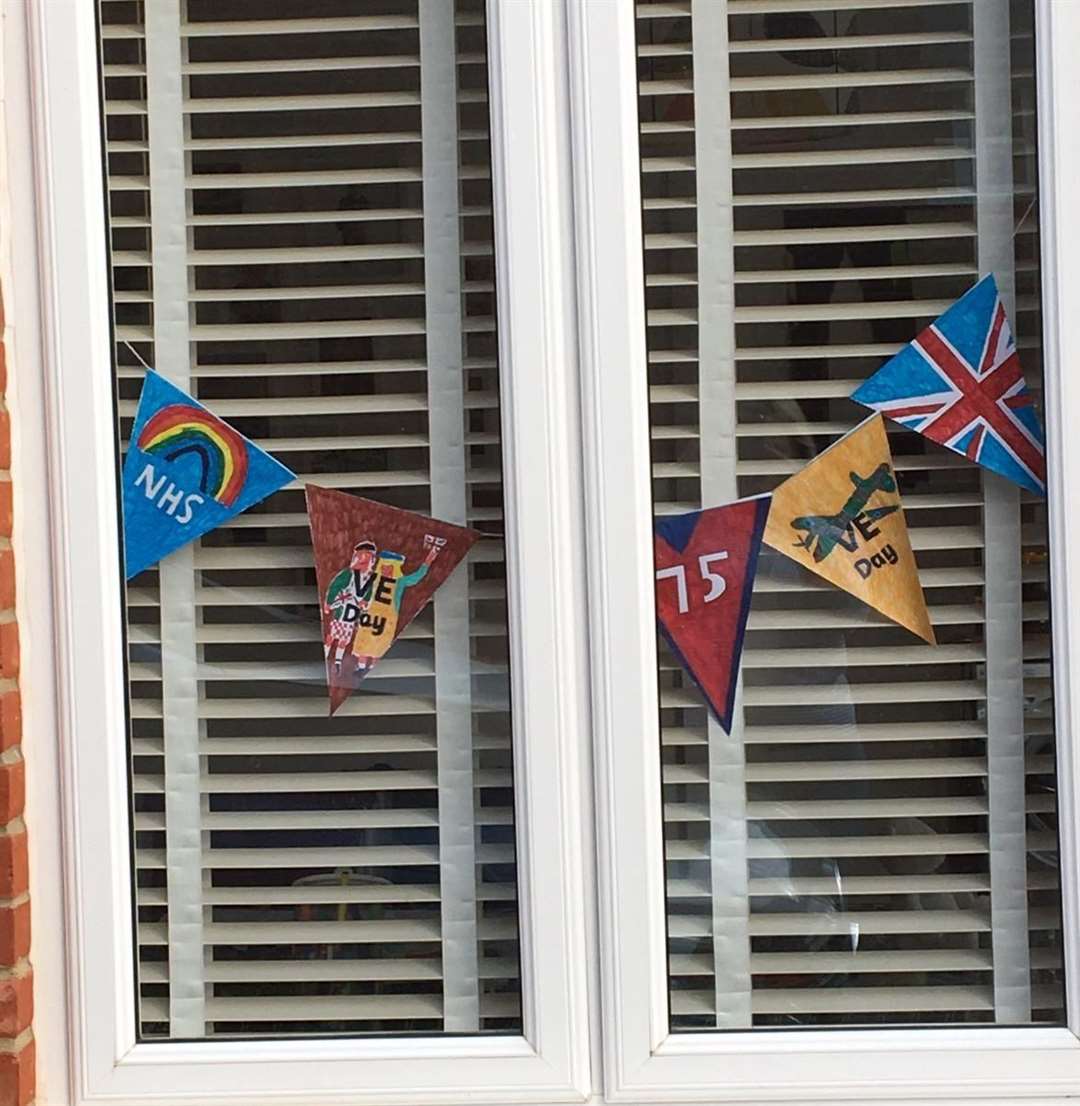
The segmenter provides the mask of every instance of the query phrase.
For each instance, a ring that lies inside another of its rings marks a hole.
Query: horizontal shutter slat
[[[343,866],[381,867],[388,866],[437,866],[439,857],[436,847],[398,846],[341,846],[315,849],[294,847],[287,850],[270,850],[259,848],[212,849],[204,851],[204,866],[220,870],[233,869],[255,870],[260,868],[331,869]],[[275,944],[288,939],[288,929],[276,921],[273,926],[256,927],[256,934],[249,932],[252,927],[227,926],[220,923],[215,927],[218,932],[207,934],[208,938],[217,938],[219,943],[229,938]],[[370,930],[372,940],[387,939],[390,925],[377,922],[357,923],[357,933]],[[430,927],[433,939],[439,939],[439,925],[433,922]],[[296,923],[297,930],[303,930],[304,923]],[[396,939],[410,939],[406,934]]]
[[[343,18],[243,20],[221,21],[185,21],[181,27],[182,37],[189,38],[211,36],[217,38],[236,36],[248,37],[281,34],[295,35],[312,34],[332,34],[354,32],[370,32],[390,30],[413,30],[419,25],[414,15],[379,14]]]
[[[953,1011],[991,1010],[993,1006],[993,993],[990,987],[904,986],[887,988],[879,987],[839,988],[827,990],[795,990],[765,989],[754,992],[753,1005],[756,1013],[814,1012],[827,1014],[840,1013],[868,1013],[886,1009],[895,1012],[927,1013]]]
[[[729,15],[734,16],[774,13],[852,11],[888,11],[908,8],[957,7],[958,0],[729,0]],[[686,14],[689,14],[689,2],[686,3]]]
[[[792,74],[749,77],[732,77],[731,82],[732,93],[758,91],[826,89],[853,87],[888,87],[900,85],[937,85],[970,82],[973,76],[969,69],[880,69],[871,71],[809,74]]]
[[[923,31],[888,34],[842,34],[803,38],[784,38],[782,48],[785,53],[806,50],[810,51],[899,47],[904,46],[924,46],[940,44],[972,43],[972,35],[965,31]],[[730,55],[776,52],[777,44],[767,39],[752,39],[731,41],[728,47]],[[641,56],[649,56],[644,48]]]
[[[926,645],[912,646],[846,647],[815,649],[814,662],[817,667],[930,665],[963,664],[981,661],[985,658],[985,649],[978,645],[941,645],[928,652]],[[757,648],[750,644],[743,652],[743,665],[747,670],[791,667],[796,670],[805,660],[805,652],[796,648],[787,649]]]
[[[438,980],[442,977],[439,960],[414,957],[402,960],[382,960],[378,959],[317,961],[261,961],[254,965],[238,962],[214,961],[207,966],[206,974],[208,981],[229,983],[246,982],[318,982],[428,980]],[[372,1015],[379,1018],[380,1012],[376,1009]]]
[[[977,933],[990,931],[990,920],[987,913],[974,910],[938,910],[838,912],[814,915],[803,913],[761,913],[751,919],[751,932],[753,936],[780,935],[788,936],[803,933],[872,936],[879,934],[910,933]]]
[[[790,820],[807,818],[827,821],[864,820],[879,818],[918,817],[982,817],[988,813],[988,804],[983,798],[945,797],[934,799],[907,797],[900,799],[893,799],[797,801],[788,799],[774,802],[752,801],[747,804],[747,817],[752,821]]]
[[[894,834],[880,838],[868,833],[860,836],[803,838],[788,837],[778,841],[752,840],[748,846],[751,860],[782,857],[803,858],[887,857],[900,856],[940,856],[970,854],[987,854],[989,847],[984,835],[931,833],[915,835]]]
[[[988,892],[990,888],[989,876],[981,873],[913,873],[900,876],[856,876],[830,877],[750,878],[749,887],[751,896],[774,897],[823,895],[828,896],[840,892],[846,896],[884,896],[930,894],[955,894]]]
[[[188,75],[224,75],[282,73],[286,72],[307,73],[319,71],[370,69],[384,70],[402,67],[420,67],[419,54],[389,54],[381,53],[368,56],[315,57],[297,59],[293,58],[276,59],[264,58],[252,61],[233,59],[218,61],[186,62],[181,65],[181,72]]]
[[[754,973],[767,975],[797,973],[815,974],[838,973],[851,974],[888,972],[965,971],[988,971],[992,969],[992,956],[986,951],[975,949],[952,949],[948,950],[921,950],[914,952],[898,952],[894,951],[838,953],[818,952],[809,955],[777,953],[751,955],[751,966]]]

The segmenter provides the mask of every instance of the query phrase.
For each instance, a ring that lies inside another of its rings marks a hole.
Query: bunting
[[[932,644],[935,640],[904,518],[883,419],[875,414],[820,454],[775,491],[763,541]]]
[[[172,552],[250,508],[296,478],[291,471],[187,394],[151,369],[145,377],[122,474],[126,577],[130,579]]]
[[[730,734],[742,648],[759,552],[770,499],[767,495],[740,500],[723,506],[665,518],[655,524],[656,605],[658,625],[678,659],[700,689],[724,731]]]
[[[460,563],[481,535],[476,531],[309,483],[305,489],[315,564],[331,715],[335,713]],[[470,648],[467,640],[461,643],[462,650]]]

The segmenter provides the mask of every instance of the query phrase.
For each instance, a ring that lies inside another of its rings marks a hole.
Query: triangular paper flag
[[[472,545],[482,536],[479,532],[348,494],[308,484],[305,488],[318,586],[331,715],[337,710],[468,553]],[[467,639],[460,646],[469,649]]]
[[[656,607],[659,627],[678,659],[701,690],[709,706],[726,733],[730,733],[741,653],[761,540],[769,507],[769,495],[736,501],[720,507],[665,518],[655,523]]]
[[[993,275],[989,274],[856,390],[852,398],[1024,487],[1045,496],[1046,468],[1043,430],[1024,379],[1011,330]]]
[[[871,416],[775,490],[764,538],[766,543],[933,644],[935,640],[908,535],[882,416]]]
[[[251,507],[296,478],[293,473],[182,390],[151,369],[146,374],[122,474],[126,573],[128,580],[172,552]]]

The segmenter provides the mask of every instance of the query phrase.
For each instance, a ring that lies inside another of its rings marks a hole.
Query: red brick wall
[[[21,752],[21,711],[18,685],[19,663],[19,641],[14,607],[15,599],[14,557],[11,549],[12,507],[10,420],[6,407],[0,406],[0,1106],[25,1106],[33,1099],[35,1083],[34,1044],[30,1026],[33,1006],[32,975],[28,958],[30,946],[27,837],[23,819],[25,792],[24,763]],[[6,395],[5,347],[0,340],[0,395]],[[3,317],[0,303],[0,335],[3,331]]]

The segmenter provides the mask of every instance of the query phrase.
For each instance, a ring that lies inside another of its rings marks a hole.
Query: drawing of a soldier
[[[349,565],[334,576],[327,590],[323,609],[329,617],[324,642],[324,653],[329,662],[332,650],[334,671],[340,674],[345,653],[350,650],[355,660],[357,672],[362,675],[386,652],[394,638],[403,597],[407,589],[423,580],[445,541],[425,534],[424,544],[427,551],[425,559],[412,573],[403,574],[405,555],[389,550],[379,551],[377,544],[368,538],[356,543]]]

